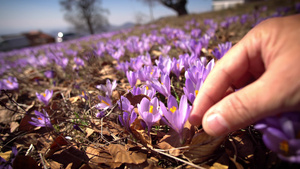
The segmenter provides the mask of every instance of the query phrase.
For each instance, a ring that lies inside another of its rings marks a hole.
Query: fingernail
[[[227,133],[229,130],[228,124],[227,123],[221,115],[216,113],[214,113],[212,114],[207,117],[205,122],[207,127],[208,127],[208,130],[215,135],[220,135],[227,134]]]

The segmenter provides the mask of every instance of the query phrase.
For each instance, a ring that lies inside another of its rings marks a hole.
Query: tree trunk
[[[178,16],[180,16],[187,15],[188,13],[188,11],[186,9],[187,0],[179,0],[175,2],[174,2],[171,0],[160,0],[161,3],[166,6],[176,11]]]
[[[90,20],[90,19],[91,18],[87,19],[87,23],[90,34],[92,34],[93,36],[94,32],[93,25],[92,24]]]

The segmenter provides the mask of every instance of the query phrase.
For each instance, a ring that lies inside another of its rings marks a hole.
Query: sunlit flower
[[[106,110],[112,107],[112,104],[110,99],[109,96],[104,97],[99,95],[98,97],[100,101],[101,102],[97,104],[96,107],[98,109]]]
[[[54,73],[56,73],[52,70],[47,70],[49,71],[45,71],[44,74],[47,78],[51,79],[54,78]]]
[[[121,125],[125,127],[127,131],[131,132],[130,127],[130,125],[134,122],[137,117],[137,115],[134,111],[130,113],[126,112],[123,112],[123,115],[119,115],[119,120],[121,124]]]
[[[87,101],[88,100],[88,96],[85,91],[84,92],[83,90],[81,95],[78,95],[85,100],[83,101]]]
[[[168,55],[169,50],[170,52],[171,46],[169,45],[164,45],[161,47],[159,47],[159,49],[162,53],[164,56]]]
[[[19,85],[16,78],[14,77],[9,77],[6,79],[2,79],[0,82],[0,90],[13,90],[18,89]]]
[[[131,113],[134,107],[133,104],[132,106],[130,102],[126,97],[122,96],[121,96],[120,100],[118,102],[119,108],[123,111],[125,111]]]
[[[283,160],[288,161],[294,163],[300,163],[300,112],[293,112],[291,113],[282,113],[281,115],[272,117],[268,117],[255,125],[255,128],[261,131],[263,135],[262,137],[265,144],[269,149],[277,153],[279,157]]]
[[[80,66],[84,66],[85,64],[83,59],[82,61],[82,59],[78,57],[74,57],[74,63],[78,66],[76,67]]]
[[[161,55],[158,60],[155,60],[155,62],[157,66],[161,71],[162,72],[165,74],[168,74],[169,75],[171,70],[172,62],[170,58],[170,57],[167,56],[165,57]]]
[[[127,60],[126,62],[122,62],[118,63],[117,67],[115,67],[119,70],[124,72],[125,74],[127,72],[130,65],[130,64]]]
[[[135,86],[136,82],[137,82],[137,78],[136,73],[131,71],[127,71],[126,74],[128,81],[131,87]]]
[[[130,61],[130,66],[133,70],[137,71],[141,69],[144,64],[143,60],[141,58],[137,57],[138,58],[131,58]]]
[[[117,85],[116,80],[114,80],[111,84],[111,82],[108,78],[106,81],[106,85],[97,85],[96,88],[104,92],[106,92],[104,93],[108,96],[111,96],[113,91],[116,87]]]
[[[227,43],[220,44],[218,45],[219,49],[217,48],[216,47],[212,53],[217,59],[221,59],[225,54],[232,46],[232,43],[230,42],[225,42]]]
[[[182,59],[178,59],[178,60],[175,58],[173,58],[172,65],[172,69],[171,69],[174,74],[179,78],[181,71],[184,67],[184,65]]]
[[[161,116],[162,116],[160,111],[158,99],[155,96],[151,101],[146,98],[143,98],[140,103],[140,104],[137,105],[139,114],[145,122],[148,127],[148,136],[150,133],[151,128],[159,119],[160,121]]]
[[[168,99],[168,111],[165,106],[162,102],[160,102],[160,106],[163,114],[166,119],[167,119],[170,126],[171,127],[180,135],[180,136],[182,140],[182,132],[185,124],[189,116],[191,110],[191,106],[188,104],[186,96],[183,95],[180,100],[180,104],[178,108],[178,104],[174,96],[170,95]]]
[[[105,111],[99,111],[96,115],[97,118],[101,118],[105,116],[106,115]]]
[[[167,96],[171,95],[171,85],[169,76],[166,74],[164,75],[163,73],[161,77],[161,82],[160,82],[157,80],[153,80],[152,87],[157,91],[162,94],[166,97],[169,97]]]
[[[190,102],[193,103],[199,91],[199,90],[203,83],[203,81],[200,77],[197,82],[198,83],[193,83],[191,79],[187,78],[186,79],[185,83],[185,87],[183,87],[183,90],[185,95]]]
[[[53,90],[49,91],[50,90],[46,89],[45,92],[40,94],[36,92],[36,94],[37,98],[47,106],[48,105],[50,100],[53,95]]]
[[[43,108],[43,113],[40,112],[35,110],[34,113],[35,111],[36,118],[34,117],[31,118],[32,121],[29,121],[30,124],[35,126],[38,127],[46,127],[53,128],[53,126],[52,126],[50,118],[46,111]]]

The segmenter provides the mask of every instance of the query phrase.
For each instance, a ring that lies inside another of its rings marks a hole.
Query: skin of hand
[[[216,136],[221,136],[227,133],[252,124],[263,118],[285,112],[292,111],[300,111],[300,15],[293,15],[291,16],[269,19],[260,23],[251,30],[218,61],[213,69],[208,76],[195,99],[189,120],[191,124],[196,125],[202,124],[203,128],[209,135]],[[239,90],[227,95],[226,94],[232,85]]]

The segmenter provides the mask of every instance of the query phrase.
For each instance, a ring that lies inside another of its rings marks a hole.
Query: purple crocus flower
[[[163,75],[165,74],[162,74],[161,79],[161,84],[158,80],[154,79],[152,82],[154,83],[152,83],[152,87],[157,91],[162,94],[166,97],[167,97],[172,94],[171,93],[170,87],[171,89],[170,79],[168,75],[167,74]]]
[[[178,77],[176,78],[179,78],[181,71],[184,67],[183,63],[184,62],[180,59],[177,60],[176,58],[173,58],[172,67],[172,69],[171,69],[173,73]]]
[[[131,58],[130,61],[130,66],[133,70],[137,71],[142,68],[143,64],[144,64],[142,59],[139,57],[135,58]]]
[[[103,118],[105,115],[105,111],[99,111],[96,115],[97,118]]]
[[[191,32],[191,37],[195,38],[196,39],[200,37],[201,35],[201,31],[202,33],[201,29],[193,29]]]
[[[49,71],[45,71],[44,74],[47,78],[52,79],[54,76],[54,71],[52,70],[47,70]]]
[[[104,97],[102,96],[98,96],[98,97],[100,101],[101,102],[97,104],[96,107],[97,109],[101,109],[106,110],[112,107],[112,103],[109,97],[109,96]]]
[[[271,150],[277,153],[279,157],[283,160],[288,161],[294,163],[300,163],[300,112],[292,112],[290,113],[282,113],[281,115],[272,117],[268,117],[255,125],[255,128],[261,131],[263,135],[263,140],[266,146]]]
[[[221,59],[225,54],[225,52],[226,54],[228,50],[232,47],[232,43],[230,42],[225,42],[227,43],[220,44],[218,45],[219,49],[217,48],[216,47],[212,53],[217,59]]]
[[[169,50],[170,52],[171,46],[170,45],[164,45],[161,47],[159,47],[159,49],[165,57],[166,55],[167,57]]]
[[[169,56],[164,57],[164,56],[161,55],[158,60],[155,60],[155,62],[157,65],[157,66],[161,71],[162,72],[165,74],[168,74],[169,75],[171,70],[172,62]]]
[[[124,72],[125,74],[127,72],[130,65],[130,64],[127,60],[126,62],[122,62],[118,63],[117,67],[115,67],[119,70]]]
[[[83,133],[84,133],[82,129],[80,128],[78,124],[74,124],[73,127],[74,129],[79,131]]]
[[[159,106],[159,102],[157,98],[155,96],[153,99],[149,100],[147,98],[143,98],[140,103],[141,104],[137,104],[137,106],[139,114],[142,118],[148,127],[148,135],[150,135],[150,132],[151,128],[155,122],[156,123],[160,119],[162,115]]]
[[[36,118],[32,117],[31,120],[33,120],[29,122],[30,124],[35,126],[38,127],[44,127],[53,128],[53,126],[52,126],[50,118],[46,111],[43,108],[43,113],[40,112],[35,110],[34,113],[35,111]]]
[[[9,77],[6,79],[2,79],[0,82],[0,90],[13,90],[18,89],[19,84],[18,83],[16,78],[14,77]]]
[[[181,141],[183,141],[182,134],[183,129],[186,122],[189,116],[191,110],[191,106],[188,104],[186,96],[183,95],[180,100],[180,104],[178,108],[178,104],[174,96],[170,95],[168,99],[168,111],[165,106],[161,101],[160,103],[160,107],[162,112],[164,116],[167,120],[169,124],[180,136]]]
[[[117,85],[116,80],[114,80],[111,84],[111,82],[108,78],[106,81],[106,85],[97,85],[96,88],[104,92],[106,92],[104,93],[108,96],[111,96],[113,91],[116,87]]]
[[[121,96],[120,100],[118,102],[119,108],[123,111],[131,113],[134,107],[135,106],[131,105],[130,101],[126,98],[127,97]]]
[[[63,58],[59,58],[55,60],[56,64],[60,66],[64,69],[65,69],[68,63],[69,59],[64,57]]]
[[[123,112],[123,116],[119,115],[119,120],[121,124],[121,125],[125,127],[127,131],[131,132],[130,127],[130,125],[134,122],[137,117],[137,115],[134,111],[130,113],[126,112]]]
[[[74,57],[74,63],[78,66],[76,67],[83,66],[84,66],[84,60],[82,60],[82,59],[78,57]]]
[[[131,87],[134,87],[137,81],[137,77],[135,72],[129,71],[127,71],[126,74],[128,81]]]
[[[53,95],[53,90],[49,91],[50,90],[46,89],[45,92],[40,94],[36,92],[36,94],[37,98],[47,106],[48,105],[50,100]]]
[[[191,103],[193,103],[203,83],[203,81],[200,77],[197,81],[197,83],[193,83],[193,81],[191,79],[187,78],[185,82],[185,87],[183,87],[183,90],[185,95]]]
[[[85,91],[84,92],[83,90],[81,95],[78,95],[85,100],[83,101],[87,101],[88,100],[88,96]]]

